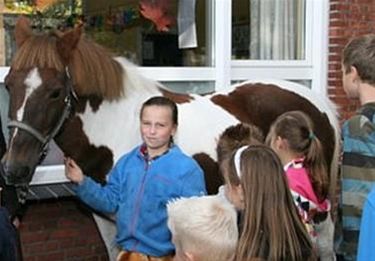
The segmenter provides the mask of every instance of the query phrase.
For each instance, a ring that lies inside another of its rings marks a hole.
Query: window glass
[[[232,2],[232,59],[279,60],[299,60],[305,58],[305,0],[236,0]]]
[[[167,88],[175,92],[180,93],[189,93],[200,94],[202,95],[211,93],[215,91],[215,83],[210,81],[204,81],[184,82],[180,82],[170,81],[168,82],[162,82]]]
[[[313,87],[311,86],[312,84],[311,80],[289,80],[291,81],[305,86],[309,88],[310,89]]]
[[[3,83],[0,83],[0,115],[2,126],[2,130],[4,135],[7,141],[8,133],[7,126],[8,112],[9,96],[7,92]]]
[[[311,80],[296,80],[284,79],[287,81],[293,82],[304,86],[310,89],[311,89]],[[235,81],[231,81],[232,86],[233,85],[238,84],[245,82],[245,81],[242,80],[239,80]]]
[[[1,66],[8,65],[15,50],[13,35],[14,26],[17,18],[20,14],[26,15],[32,19],[32,24],[36,30],[45,30],[49,28],[57,28],[64,30],[78,23],[84,23],[85,33],[97,42],[111,50],[114,54],[124,56],[140,66],[204,66],[212,64],[207,57],[211,57],[207,53],[206,45],[211,44],[207,42],[206,31],[209,23],[208,18],[206,0],[155,0],[62,0],[26,1],[4,0],[5,6],[0,24],[0,29],[5,28],[4,33],[0,32],[0,37],[4,38],[6,53],[2,55]]]

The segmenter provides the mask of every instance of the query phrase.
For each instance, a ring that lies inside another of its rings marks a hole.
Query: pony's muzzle
[[[27,166],[19,164],[9,164],[5,162],[4,164],[3,161],[0,165],[0,171],[5,181],[6,185],[23,186],[28,185],[31,179],[30,168]]]

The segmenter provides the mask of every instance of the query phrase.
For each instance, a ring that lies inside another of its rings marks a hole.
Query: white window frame
[[[214,67],[141,67],[140,70],[147,76],[154,79],[162,81],[215,81],[215,91],[224,91],[230,88],[231,81],[245,80],[255,78],[274,78],[286,80],[306,80],[311,81],[311,89],[323,95],[327,95],[328,52],[329,1],[330,0],[306,0],[306,41],[305,52],[306,56],[304,60],[231,60],[231,36],[232,0],[207,0],[207,10],[214,10],[216,20],[212,19],[208,23],[213,23],[214,30],[211,33],[211,39],[215,39],[214,44],[215,46],[213,55]],[[211,17],[208,13],[207,17]]]
[[[326,96],[327,92],[328,55],[328,54],[329,0],[306,0],[306,31],[305,60],[233,60],[231,64],[231,80],[244,80],[250,78],[254,75],[258,78],[274,78],[288,80],[311,80],[311,89]]]
[[[160,81],[170,82],[199,81],[206,81],[215,82],[215,91],[225,91],[229,89],[232,81],[244,80],[258,78],[274,78],[286,80],[306,80],[311,81],[311,89],[325,96],[327,92],[328,54],[328,38],[329,0],[306,0],[306,41],[305,52],[306,56],[304,60],[231,60],[232,0],[206,0],[207,4],[207,38],[208,48],[207,55],[211,56],[213,67],[140,67],[140,71],[147,77]],[[66,180],[64,175],[63,166],[52,166],[38,167],[37,170],[38,175],[34,175],[33,184],[47,184],[64,182]],[[9,72],[9,67],[0,67],[0,82],[4,82],[5,75]]]

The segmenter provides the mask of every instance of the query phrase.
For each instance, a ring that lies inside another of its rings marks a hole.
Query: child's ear
[[[286,143],[285,139],[284,139],[279,136],[278,135],[275,141],[276,148],[279,150],[285,150],[287,144]]]
[[[351,66],[350,71],[349,73],[353,82],[353,83],[357,81],[361,81],[361,79],[358,73],[358,71],[356,67],[355,66]]]
[[[177,126],[175,123],[171,132],[172,137],[175,136],[175,135],[177,131]]]
[[[244,194],[243,189],[241,184],[238,184],[240,185],[234,187],[235,192],[236,196],[236,205],[235,203],[236,208],[243,209],[244,209]]]
[[[237,189],[237,193],[242,204],[244,201],[244,195],[242,185],[240,185],[242,184],[238,185],[236,189]]]

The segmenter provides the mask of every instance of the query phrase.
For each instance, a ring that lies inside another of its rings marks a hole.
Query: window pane
[[[215,83],[210,81],[196,81],[192,82],[162,82],[167,88],[175,92],[180,93],[190,93],[201,94],[201,95],[213,93],[215,89]]]
[[[9,65],[11,57],[15,50],[13,35],[14,25],[18,15],[22,13],[30,17],[35,28],[45,30],[46,27],[58,27],[62,29],[73,26],[80,21],[84,21],[86,34],[100,44],[106,46],[116,55],[124,56],[139,65],[146,66],[208,66],[212,63],[208,60],[207,50],[206,32],[208,20],[206,0],[155,0],[64,0],[26,1],[4,0],[5,9],[0,29],[5,28],[5,35],[0,34],[1,38],[5,37],[6,54],[0,65]]]
[[[299,60],[305,58],[305,0],[237,0],[232,2],[232,59],[275,60]]]

